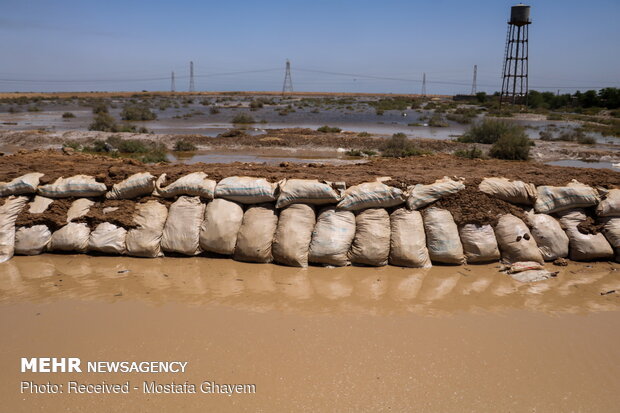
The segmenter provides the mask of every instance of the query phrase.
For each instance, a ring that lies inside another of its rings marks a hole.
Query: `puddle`
[[[620,164],[616,167],[613,162],[594,161],[572,160],[559,160],[555,161],[545,162],[545,164],[557,166],[578,167],[583,168],[606,169],[611,169],[615,171],[620,170]]]

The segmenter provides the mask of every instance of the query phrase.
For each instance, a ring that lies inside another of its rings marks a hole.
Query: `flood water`
[[[111,407],[125,411],[434,411],[449,412],[614,411],[620,402],[617,384],[620,379],[620,280],[617,263],[577,263],[552,269],[561,271],[554,279],[522,285],[499,272],[496,265],[408,269],[392,267],[376,268],[291,268],[268,264],[245,264],[225,259],[193,258],[146,259],[47,254],[33,257],[16,257],[0,266],[0,369],[0,398],[6,411],[111,411]],[[63,382],[74,380],[90,383],[130,381],[132,386],[141,386],[144,381],[200,383],[206,379],[221,383],[255,383],[256,394],[222,395],[150,394],[134,391],[127,395],[49,394],[19,394],[20,380]],[[83,360],[187,360],[188,370],[183,374],[59,373],[51,374],[19,373],[19,358],[40,355],[79,357]]]

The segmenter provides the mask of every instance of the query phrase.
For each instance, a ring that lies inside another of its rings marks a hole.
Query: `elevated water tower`
[[[527,104],[528,84],[528,28],[531,23],[530,16],[530,6],[519,4],[511,7],[511,12],[506,40],[505,51],[502,75],[502,88],[500,98],[500,103]]]

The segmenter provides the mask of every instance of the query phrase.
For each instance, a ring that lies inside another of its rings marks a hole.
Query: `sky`
[[[209,1],[158,1],[105,0],[58,1],[0,0],[0,91],[100,91],[171,90],[171,72],[175,71],[177,91],[187,91],[189,86],[189,62],[194,61],[195,87],[198,91],[282,90],[286,58],[291,61],[293,87],[295,91],[420,93],[425,72],[428,94],[469,93],[472,88],[473,66],[478,66],[477,91],[494,92],[501,87],[501,69],[510,7],[518,2],[501,0],[467,1],[325,0],[253,1],[229,0]],[[526,3],[531,6],[529,79],[530,89],[568,92],[620,85],[620,0],[537,0]]]

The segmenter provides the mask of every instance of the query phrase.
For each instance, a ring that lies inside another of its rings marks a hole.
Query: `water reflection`
[[[375,268],[348,267],[331,269],[315,267],[304,269],[284,267],[268,264],[251,264],[202,257],[145,259],[122,257],[97,257],[81,255],[43,255],[31,257],[16,257],[0,266],[0,303],[25,301],[44,302],[62,299],[118,301],[123,300],[142,300],[157,305],[168,302],[177,302],[192,305],[218,304],[256,311],[282,310],[308,313],[357,312],[384,314],[412,312],[428,314],[448,314],[461,311],[523,309],[547,312],[569,312],[612,311],[620,309],[620,288],[619,265],[614,263],[574,264],[561,268],[557,277],[546,281],[529,284],[520,283],[499,272],[496,265],[460,267],[436,267],[425,269],[409,269],[393,267]]]

